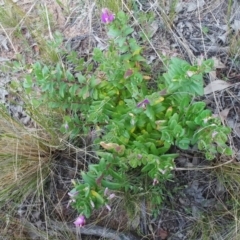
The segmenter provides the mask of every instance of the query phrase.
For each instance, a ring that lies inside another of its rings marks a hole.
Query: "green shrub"
[[[24,85],[27,92],[31,93],[33,84],[40,88],[42,97],[36,104],[46,104],[50,107],[60,109],[67,114],[63,119],[62,131],[69,131],[73,137],[83,133],[90,133],[97,136],[94,142],[99,146],[95,149],[100,159],[99,163],[90,165],[87,172],[82,172],[82,182],[74,182],[74,188],[70,193],[72,205],[81,213],[89,217],[93,209],[107,204],[111,197],[106,193],[106,189],[125,192],[129,191],[138,192],[143,191],[144,181],[148,181],[147,188],[154,189],[151,182],[155,185],[171,178],[174,165],[174,159],[179,155],[168,150],[174,145],[182,149],[186,150],[195,145],[204,153],[207,159],[212,160],[218,153],[228,155],[232,154],[231,150],[226,143],[230,132],[229,128],[222,126],[220,120],[212,115],[211,111],[207,109],[205,102],[195,101],[195,97],[203,95],[203,74],[207,73],[213,68],[213,63],[210,59],[205,61],[200,65],[191,65],[185,61],[177,58],[172,58],[169,63],[167,72],[157,79],[157,87],[151,87],[148,83],[149,77],[149,66],[141,54],[142,48],[131,35],[135,30],[128,25],[128,16],[120,11],[113,22],[108,24],[108,35],[110,39],[108,50],[104,52],[97,48],[94,51],[93,56],[94,64],[89,64],[80,59],[73,52],[68,55],[68,61],[73,63],[79,74],[74,75],[65,66],[58,64],[54,68],[39,63],[34,64],[32,71],[26,78]],[[130,177],[133,171],[138,176],[139,182]],[[155,203],[161,203],[161,199],[154,198]],[[103,137],[95,132],[104,132]]]

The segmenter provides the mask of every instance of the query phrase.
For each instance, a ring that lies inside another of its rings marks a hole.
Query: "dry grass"
[[[59,145],[58,140],[49,134],[46,129],[44,129],[40,126],[33,128],[27,128],[17,121],[12,118],[2,107],[0,114],[1,114],[0,123],[0,159],[1,163],[0,186],[0,202],[2,206],[12,200],[19,202],[23,201],[30,193],[34,192],[36,194],[42,191],[41,187],[46,180],[49,174],[49,166],[54,151]]]
[[[208,236],[212,236],[214,240],[215,239],[225,239],[223,240],[231,239],[235,240],[239,239],[240,233],[239,227],[240,221],[240,194],[239,196],[240,188],[240,168],[239,164],[235,162],[236,163],[231,163],[220,167],[215,169],[214,173],[218,179],[218,180],[222,185],[226,192],[226,201],[222,202],[219,208],[222,209],[218,211],[214,211],[211,213],[206,213],[206,216],[204,220],[200,222],[197,222],[196,226],[198,226],[199,230],[205,234],[205,240]]]
[[[50,116],[46,117],[43,110],[41,113],[32,107],[31,114],[37,121],[32,120],[32,126],[25,126],[10,116],[3,106],[0,106],[0,162],[1,166],[0,173],[0,207],[2,214],[2,219],[0,223],[0,228],[3,235],[7,237],[10,233],[10,239],[20,239],[13,236],[29,233],[42,238],[40,239],[49,239],[48,234],[49,228],[48,223],[49,215],[46,204],[46,184],[51,178],[51,169],[52,161],[55,159],[57,150],[63,150],[63,144],[55,128]],[[37,228],[29,222],[35,214],[41,214],[45,221],[45,229]],[[29,239],[24,236],[23,239]],[[18,218],[22,219],[20,222]],[[26,106],[29,107],[28,103]]]

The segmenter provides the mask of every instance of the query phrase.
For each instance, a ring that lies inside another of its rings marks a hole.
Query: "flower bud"
[[[78,227],[83,227],[86,223],[86,221],[84,215],[79,215],[81,216],[78,216],[76,220],[74,222],[75,226]]]

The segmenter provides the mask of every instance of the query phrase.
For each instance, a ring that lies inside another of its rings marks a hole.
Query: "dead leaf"
[[[115,143],[106,143],[102,141],[101,140],[100,144],[104,149],[109,150],[113,150],[119,154],[119,155],[123,155],[125,151],[125,146],[123,145],[119,145]]]
[[[197,4],[196,2],[190,2],[186,5],[188,5],[187,12],[190,12],[195,11],[195,10],[204,6],[205,2],[204,0],[198,0]]]
[[[228,33],[229,32],[225,33],[219,36],[218,38],[218,42],[221,44],[225,44],[227,40]]]
[[[212,82],[216,80],[217,79],[216,72],[217,71],[210,71],[209,73],[209,77],[211,81]]]
[[[225,109],[219,113],[219,115],[221,119],[222,123],[223,122],[227,119],[227,117],[231,108],[227,108]]]
[[[2,45],[5,50],[9,51],[9,49],[7,45],[7,41],[8,42],[6,37],[2,35],[0,35],[0,45]]]
[[[167,95],[167,89],[164,89],[160,91],[159,94],[160,96],[164,96]]]
[[[231,26],[237,33],[240,29],[240,20],[237,19],[236,18]]]
[[[204,94],[209,94],[216,91],[220,91],[225,89],[233,85],[225,81],[221,80],[216,80],[214,81],[213,81],[204,88]]]
[[[145,76],[147,75],[143,76],[143,79],[146,80],[150,80],[152,78],[149,76]]]
[[[169,234],[169,232],[161,228],[160,228],[157,233],[158,237],[162,238],[160,239],[162,240],[166,240],[168,238]]]
[[[153,21],[150,25],[149,27],[148,25],[147,32],[150,38],[152,38],[154,36],[158,29],[159,28],[158,21]]]
[[[124,77],[125,79],[129,77],[133,74],[133,70],[131,69],[129,69],[125,72]]]
[[[177,13],[179,13],[183,10],[184,4],[183,2],[179,2],[176,4],[175,11]]]
[[[32,48],[34,53],[35,54],[39,54],[39,50],[40,50],[39,46],[37,44],[33,44]]]
[[[236,123],[236,121],[230,118],[227,119],[227,124],[240,139],[240,123]]]
[[[220,59],[216,57],[212,57],[212,59],[214,62],[214,67],[218,69],[225,68],[226,66],[222,63]]]

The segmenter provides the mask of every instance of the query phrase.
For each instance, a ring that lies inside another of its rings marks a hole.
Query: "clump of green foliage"
[[[26,78],[24,85],[27,92],[32,94],[33,84],[41,89],[42,98],[37,100],[36,104],[46,104],[53,109],[60,109],[65,113],[61,130],[70,132],[73,138],[82,133],[90,133],[95,136],[96,152],[100,159],[98,163],[89,165],[87,172],[82,172],[82,182],[74,182],[74,188],[70,193],[72,204],[80,213],[88,217],[91,215],[93,209],[107,204],[110,199],[106,193],[106,189],[115,190],[125,192],[133,191],[135,193],[141,192],[147,186],[150,190],[154,188],[151,183],[155,184],[170,179],[172,175],[171,171],[174,167],[174,159],[179,155],[169,151],[173,145],[186,150],[195,145],[204,153],[207,159],[211,160],[219,153],[231,156],[231,150],[226,144],[230,130],[222,125],[220,120],[212,115],[211,111],[206,108],[206,103],[199,101],[195,101],[195,97],[203,95],[203,74],[207,73],[213,68],[213,62],[209,60],[203,61],[201,65],[191,65],[185,61],[178,58],[172,58],[169,62],[167,72],[157,79],[157,87],[151,87],[148,82],[149,78],[149,67],[145,59],[141,54],[142,48],[132,36],[134,29],[128,25],[128,16],[120,11],[113,22],[108,24],[109,48],[104,52],[97,48],[94,51],[93,56],[94,64],[89,64],[78,58],[74,52],[70,53],[67,58],[75,67],[76,74],[74,74],[63,65],[49,66],[39,63],[34,64],[31,72]],[[161,197],[157,196],[153,201],[157,204],[161,203]],[[138,175],[138,181],[134,180],[131,176],[133,172]],[[100,138],[99,130],[104,133]]]

